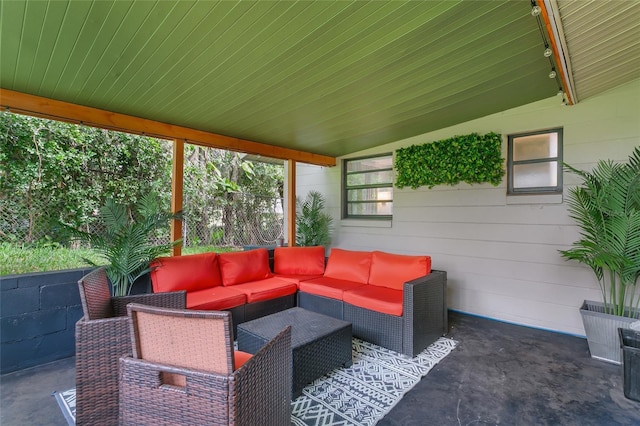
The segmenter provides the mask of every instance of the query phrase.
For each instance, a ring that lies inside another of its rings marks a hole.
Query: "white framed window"
[[[544,130],[510,135],[508,135],[508,195],[516,195],[562,193],[562,128]]]
[[[391,153],[381,155],[344,160],[343,167],[343,218],[372,219],[391,219],[393,210],[393,158]]]

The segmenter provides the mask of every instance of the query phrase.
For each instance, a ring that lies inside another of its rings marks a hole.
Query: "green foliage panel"
[[[396,184],[397,188],[410,187],[414,189],[423,186],[432,187],[442,184],[455,185],[461,182],[466,182],[471,184],[488,182],[495,186],[499,185],[505,172],[503,166],[504,160],[501,155],[501,149],[502,139],[501,135],[492,132],[484,135],[474,133],[462,136],[457,136],[427,144],[415,145],[397,150],[394,167],[397,173]]]

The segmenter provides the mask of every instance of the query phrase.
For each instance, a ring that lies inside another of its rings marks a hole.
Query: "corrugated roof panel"
[[[640,1],[604,1],[558,0],[559,11],[571,62],[578,100],[583,100],[624,83],[640,77]]]

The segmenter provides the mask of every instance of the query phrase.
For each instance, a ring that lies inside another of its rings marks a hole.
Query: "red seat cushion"
[[[396,316],[402,316],[403,310],[403,291],[380,286],[366,285],[351,290],[345,291],[343,299],[345,303],[374,311]]]
[[[306,281],[302,281],[299,285],[300,291],[330,298],[339,300],[343,300],[343,293],[347,290],[353,289],[367,285],[357,282],[324,277],[313,279]]]
[[[188,309],[207,310],[222,310],[234,308],[234,307],[244,305],[247,300],[246,296],[244,293],[229,287],[218,286],[212,288],[191,292],[187,292],[186,299],[186,306]]]
[[[276,247],[274,251],[274,273],[278,274],[297,275],[323,275],[325,267],[325,249],[321,246],[316,246],[312,247]]]
[[[431,270],[431,258],[428,256],[414,256],[394,254],[378,251],[374,251],[372,257],[371,268],[368,283],[372,285],[388,287],[393,289],[402,290],[404,283],[413,279],[429,274]]]
[[[264,248],[257,249],[239,252],[220,253],[218,257],[219,261],[222,284],[225,286],[235,285],[252,281],[262,280],[271,277],[271,272],[269,266],[268,251]]]
[[[316,275],[307,275],[285,274],[279,274],[274,274],[275,277],[295,284],[299,287],[301,282],[322,277],[322,274]]]
[[[349,281],[358,282],[364,284],[368,283],[372,254],[371,252],[353,251],[332,248],[324,275],[326,277]]]
[[[151,262],[150,266],[153,268],[150,274],[154,293],[185,290],[188,292],[195,291],[218,286],[222,283],[219,270],[217,253],[212,252],[198,254],[169,257],[160,257]]]
[[[235,370],[236,370],[243,366],[252,356],[252,354],[246,352],[235,350],[234,353],[234,364]]]
[[[240,284],[234,286],[233,288],[244,293],[247,298],[247,302],[251,303],[259,301],[268,300],[288,295],[295,294],[297,290],[297,286],[293,283],[282,280],[278,278],[273,277],[267,279]]]

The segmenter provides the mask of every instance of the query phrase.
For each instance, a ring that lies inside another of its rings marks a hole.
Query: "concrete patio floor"
[[[577,337],[512,325],[450,311],[449,336],[459,342],[459,346],[413,388],[377,425],[384,426],[405,425],[640,425],[640,403],[624,398],[621,367],[590,359],[586,340]],[[0,376],[0,425],[67,425],[51,392],[65,390],[74,386],[75,374],[73,357],[64,360]]]

